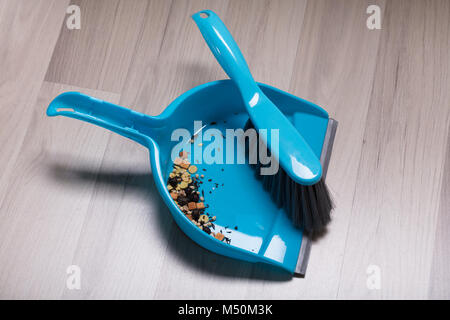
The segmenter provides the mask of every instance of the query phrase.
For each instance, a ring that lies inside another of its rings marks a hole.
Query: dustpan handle
[[[144,122],[154,121],[157,122],[157,119],[111,103],[89,96],[79,92],[65,92],[56,97],[48,106],[47,111],[47,116],[64,116],[80,120],[100,126],[130,139],[148,147],[149,143],[149,132],[141,132],[138,127]]]

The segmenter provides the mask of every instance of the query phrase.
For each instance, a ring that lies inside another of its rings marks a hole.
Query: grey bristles
[[[279,207],[283,207],[296,227],[302,228],[310,235],[320,234],[331,220],[330,214],[334,206],[328,189],[322,178],[316,185],[306,186],[297,183],[289,177],[281,167],[276,174],[260,176],[261,165],[259,161],[254,166],[257,175],[261,178],[263,186],[271,195],[273,199]],[[246,124],[244,130],[254,127],[250,120]]]

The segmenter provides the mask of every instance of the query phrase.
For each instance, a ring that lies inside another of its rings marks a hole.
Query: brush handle
[[[267,137],[262,136],[272,155],[278,160],[282,167],[294,181],[303,185],[311,185],[316,183],[320,180],[322,173],[322,167],[318,158],[300,133],[276,106],[266,97],[253,78],[246,62],[238,46],[222,21],[215,13],[209,10],[202,10],[192,16],[210,49],[223,69],[238,87],[251,120],[257,129],[267,129]],[[271,133],[272,129],[279,130],[279,146],[272,145]]]

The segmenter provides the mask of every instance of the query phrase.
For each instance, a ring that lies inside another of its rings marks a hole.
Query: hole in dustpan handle
[[[79,92],[65,92],[56,97],[50,104],[47,109],[47,116],[54,116],[60,115],[80,120],[100,126],[133,140],[147,147],[149,136],[141,132],[135,127],[138,123],[156,121],[151,117],[145,115],[117,105],[89,96]]]

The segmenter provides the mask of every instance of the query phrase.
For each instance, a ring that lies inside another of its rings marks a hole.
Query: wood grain
[[[450,276],[448,270],[450,254],[450,248],[448,244],[450,240],[450,214],[449,216],[450,208],[450,135],[447,139],[447,150],[445,159],[446,159],[442,180],[442,185],[441,198],[439,208],[439,214],[437,220],[436,232],[434,242],[433,260],[430,274],[429,287],[429,298],[434,299],[450,299],[450,287],[444,284],[450,283]]]
[[[144,0],[102,0],[98,1],[78,0],[70,3],[80,6],[82,26],[80,30],[71,30],[67,28],[62,28],[46,77],[46,81],[83,86],[91,88],[113,92],[120,92],[124,83],[142,23],[144,22],[148,2]]]
[[[0,257],[2,257],[0,267],[0,290],[2,298],[60,298],[66,287],[66,267],[77,263],[75,251],[79,245],[79,238],[86,224],[85,220],[90,204],[96,180],[82,179],[82,174],[74,169],[84,165],[84,170],[96,173],[99,169],[110,133],[90,125],[62,118],[50,119],[44,114],[50,100],[64,91],[82,91],[99,98],[114,102],[118,102],[118,95],[94,90],[44,82],[40,90],[37,101],[29,111],[33,119],[26,131],[23,145],[11,171],[11,179],[0,209],[2,219],[5,223],[0,224]],[[75,183],[81,179],[83,183]]]
[[[97,299],[101,298],[172,299],[303,299],[326,298],[337,299],[450,298],[450,286],[447,272],[449,261],[450,131],[450,4],[447,0],[414,1],[366,0],[213,0],[75,0],[70,3],[81,6],[82,30],[70,30],[65,27],[65,10],[70,1],[22,1],[2,0],[0,4],[0,124],[0,166],[0,298]],[[328,233],[314,243],[306,278],[292,279],[262,267],[225,258],[200,248],[182,233],[159,197],[151,176],[147,150],[123,138],[96,127],[66,118],[46,118],[45,108],[53,97],[64,91],[77,90],[151,115],[158,114],[177,96],[196,85],[226,77],[211,54],[190,16],[205,7],[217,12],[235,37],[256,80],[273,85],[324,107],[339,124],[327,179],[337,205]],[[366,26],[368,4],[378,4],[382,11],[382,30],[369,30]],[[68,290],[66,268],[74,263],[82,268],[82,290]],[[380,266],[382,288],[373,291],[367,287],[369,265]]]
[[[0,140],[1,147],[0,162],[2,169],[0,173],[0,203],[6,191],[7,182],[12,171],[12,167],[17,157],[26,132],[32,118],[31,110],[35,102],[53,51],[59,32],[67,2],[63,1],[37,1],[31,6],[29,1],[2,1],[0,5],[0,55],[0,125],[1,129]]]
[[[427,298],[429,277],[440,192],[450,111],[449,105],[450,65],[448,57],[450,38],[449,27],[450,11],[448,1],[436,1],[428,3],[421,1],[392,1],[387,4],[384,24],[387,31],[382,34],[374,83],[365,128],[364,138],[345,250],[344,262],[341,278],[339,297],[378,298],[403,298],[422,299]],[[381,271],[381,290],[368,290],[366,269],[370,265],[378,265]]]

